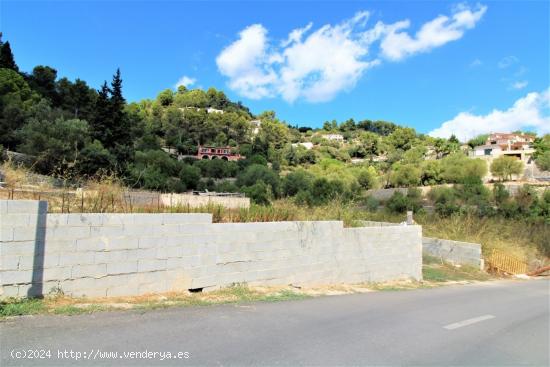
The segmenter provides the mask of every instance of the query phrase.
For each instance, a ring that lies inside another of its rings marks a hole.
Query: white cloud
[[[528,81],[518,81],[514,83],[511,86],[512,89],[519,90],[524,88],[528,85]]]
[[[261,24],[254,24],[241,31],[239,39],[224,49],[217,57],[216,62],[221,73],[230,78],[229,87],[242,95],[252,99],[258,99],[264,97],[272,96],[271,86],[276,80],[276,75],[270,66],[274,61],[268,53],[267,31]]]
[[[447,138],[454,134],[460,141],[466,141],[478,135],[493,132],[507,132],[526,129],[535,131],[539,134],[550,133],[550,88],[540,92],[532,92],[519,99],[509,108],[503,111],[495,109],[486,115],[475,115],[468,112],[461,112],[451,120],[445,122],[438,128],[428,134],[435,137],[443,137]]]
[[[475,68],[482,65],[484,63],[479,59],[474,59],[469,65],[470,68]]]
[[[182,76],[178,81],[175,86],[175,88],[179,88],[177,87],[182,86],[188,87],[196,83],[196,79],[188,76]]]
[[[454,10],[451,16],[440,16],[424,24],[413,38],[400,30],[410,27],[410,20],[404,20],[391,24],[385,24],[379,21],[369,29],[365,28],[370,14],[365,11],[358,12],[351,18],[334,25],[327,24],[313,31],[313,23],[291,31],[286,38],[278,42],[269,39],[267,29],[260,24],[254,24],[242,30],[239,34],[239,38],[221,51],[216,60],[219,71],[229,79],[228,84],[231,89],[246,97],[254,99],[279,96],[289,102],[293,102],[298,99],[304,99],[310,102],[321,102],[331,100],[340,92],[352,89],[367,70],[381,63],[381,57],[393,61],[440,46],[448,42],[461,38],[466,30],[474,27],[486,10],[486,6],[478,6],[473,10],[463,6]],[[380,56],[371,55],[370,49],[376,42],[380,42]]]
[[[362,59],[368,52],[368,45],[354,38],[353,30],[368,18],[368,13],[364,12],[358,14],[352,19],[335,26],[326,25],[309,35],[302,42],[301,37],[296,37],[289,43],[282,53],[284,62],[279,70],[280,82],[276,87],[279,94],[286,100],[291,102],[301,97],[312,102],[320,102],[330,100],[339,92],[353,87],[366,69],[378,64],[378,60],[367,61]]]
[[[519,60],[517,57],[513,56],[507,56],[503,58],[497,63],[497,66],[502,69],[505,69],[519,62]]]
[[[408,34],[399,30],[410,27],[408,23],[403,23],[398,27],[391,29],[381,42],[382,55],[391,60],[400,60],[407,56],[421,52],[426,52],[436,47],[439,47],[449,42],[462,38],[466,30],[473,28],[482,17],[487,10],[487,6],[479,6],[474,10],[461,6],[455,10],[451,17],[440,15],[431,21],[424,24],[413,38]]]

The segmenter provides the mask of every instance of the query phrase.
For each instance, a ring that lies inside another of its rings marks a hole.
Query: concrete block
[[[109,241],[108,237],[90,237],[88,238],[76,239],[76,248],[78,252],[95,251],[103,251],[107,249]]]
[[[45,251],[48,253],[58,253],[77,252],[77,240],[71,239],[48,239],[45,243]]]
[[[45,232],[43,228],[42,229],[34,227],[13,227],[13,241],[19,242],[22,241],[34,241],[36,240],[43,241],[45,237]]]
[[[10,226],[6,226],[2,225],[2,222],[0,222],[0,243],[13,241],[14,237],[14,228]]]
[[[201,258],[198,256],[184,256],[186,257],[175,258],[171,258],[167,259],[166,265],[167,269],[187,269],[196,268],[202,266]]]
[[[19,286],[17,285],[5,285],[1,287],[0,295],[0,299],[3,299],[13,297],[21,297],[19,293]]]
[[[183,256],[183,249],[180,247],[161,247],[156,249],[156,258],[159,259],[177,258]]]
[[[3,285],[17,284],[26,283],[31,283],[33,278],[33,270],[11,270],[9,271],[0,271],[0,278]]]
[[[0,244],[0,255],[5,256],[12,255],[16,255],[33,256],[44,252],[42,247],[38,246],[38,249],[35,248],[35,241],[23,241],[21,242],[5,242]]]
[[[27,270],[32,268],[33,257],[31,256],[8,255],[3,255],[0,259],[0,266],[1,264],[0,271],[11,270],[16,270],[23,269]],[[24,264],[29,266],[20,266],[21,258],[24,258]]]
[[[20,214],[25,213],[32,214],[47,213],[47,201],[25,200],[7,200],[7,205],[6,212],[10,214]]]
[[[107,264],[107,274],[112,275],[119,274],[123,274],[134,273],[138,271],[138,262],[136,261],[133,261],[129,262],[121,262],[111,263]]]
[[[94,259],[95,255],[94,252],[78,252],[75,253],[60,254],[59,259],[59,265],[62,266],[85,265],[89,265],[94,264]]]
[[[137,213],[132,215],[133,223],[131,224],[142,225],[157,226],[161,226],[164,222],[163,218],[165,214],[155,213]]]
[[[73,275],[72,271],[72,267],[68,266],[64,267],[60,267],[50,268],[43,269],[42,278],[42,282],[49,281],[62,281],[72,279]]]
[[[205,277],[197,278],[193,278],[191,282],[191,289],[199,288],[212,287],[220,286],[220,284],[219,280],[217,276],[207,276]]]
[[[30,214],[3,214],[1,218],[1,220],[2,226],[11,227],[19,226],[20,227],[26,227],[30,225],[31,224],[30,220],[31,216]],[[34,226],[36,222],[34,222],[33,224]]]
[[[119,251],[110,251],[94,252],[94,264],[103,264],[123,262],[127,260],[128,251],[123,250]]]
[[[208,224],[194,223],[187,223],[183,224],[180,224],[176,226],[173,226],[178,228],[178,233],[183,234],[203,234],[211,232],[212,225]],[[168,227],[172,229],[172,226]]]
[[[88,213],[80,214],[79,212],[74,214],[65,214],[66,220],[67,225],[72,226],[99,226],[103,225],[104,214]],[[50,214],[49,217],[53,215]],[[64,215],[62,214],[57,216]]]
[[[86,226],[63,226],[61,227],[46,227],[45,233],[46,235],[46,239],[82,239],[90,237],[90,227]],[[16,230],[14,236],[16,236]]]
[[[73,279],[82,278],[99,278],[103,277],[107,275],[107,264],[91,264],[89,265],[76,265],[72,266],[71,272],[71,276]]]
[[[43,227],[61,227],[67,225],[67,219],[70,214],[55,214],[52,213],[48,214],[30,214],[30,224],[34,226]]]
[[[166,246],[167,237],[140,237],[138,241],[138,247],[141,248],[155,248],[163,246]]]
[[[128,251],[127,255],[127,259],[130,260],[138,260],[155,259],[156,257],[156,249],[154,248],[150,248],[146,249],[137,249],[132,251]]]
[[[136,237],[119,237],[115,238],[107,238],[105,245],[105,250],[109,251],[122,250],[131,250],[138,249],[139,239]]]
[[[107,226],[124,227],[122,226],[134,224],[134,219],[137,214],[133,213],[109,213],[107,214],[102,214],[102,225]]]
[[[0,200],[0,220],[2,217],[2,215],[6,214],[8,212],[7,209],[8,200]]]
[[[92,237],[117,237],[126,235],[127,233],[125,230],[124,226],[121,225],[117,226],[112,225],[108,226],[91,226],[90,229],[89,236]]]
[[[46,251],[44,255],[42,260],[42,264],[43,268],[54,268],[58,266],[59,266],[59,259],[60,255],[59,253]]]
[[[143,259],[145,260],[138,260],[138,271],[141,272],[149,272],[154,271],[165,270],[166,268],[166,260],[158,259],[151,259],[147,260]]]
[[[162,214],[163,220],[163,224],[182,224],[186,223],[203,224],[212,224],[212,215],[205,213],[195,213],[191,214],[181,213],[166,213]]]

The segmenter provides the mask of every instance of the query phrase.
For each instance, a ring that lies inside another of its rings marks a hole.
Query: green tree
[[[20,141],[17,132],[24,124],[27,116],[27,112],[32,104],[38,99],[22,76],[16,72],[3,67],[0,71],[0,144],[9,149],[15,150]]]
[[[546,171],[550,171],[550,134],[545,134],[544,136],[535,139],[534,145],[535,151],[533,155],[535,162],[540,169]]]
[[[395,187],[404,187],[415,186],[420,183],[421,175],[421,170],[417,165],[409,164],[400,165],[402,164],[395,164],[390,177],[390,183]]]
[[[482,179],[487,173],[487,165],[485,161],[480,159],[472,159],[461,153],[455,153],[446,157],[441,160],[441,174],[440,176],[443,181],[449,183],[461,183],[469,177],[475,177]]]
[[[416,133],[414,129],[410,128],[398,128],[388,136],[388,141],[395,149],[399,149],[405,151],[412,147],[416,139]]]
[[[20,151],[36,157],[35,168],[40,172],[46,174],[67,174],[78,170],[78,163],[81,158],[80,153],[89,140],[89,131],[87,122],[77,119],[65,120],[59,117],[53,121],[33,118],[23,127],[21,132],[23,143],[20,147]]]
[[[280,186],[280,180],[278,175],[274,171],[269,168],[265,166],[256,164],[252,164],[243,171],[237,178],[236,185],[240,187],[249,187],[262,180],[265,184],[270,186],[272,191],[272,195],[276,198],[279,194]]]
[[[244,187],[243,186],[242,190],[251,200],[254,203],[260,205],[270,205],[272,197],[272,191],[269,185],[261,180],[250,186]]]
[[[313,175],[302,169],[298,169],[290,173],[284,177],[282,187],[283,195],[288,196],[292,196],[296,195],[299,191],[310,191],[314,177]]]
[[[513,175],[520,175],[523,171],[524,167],[523,162],[513,157],[505,156],[501,156],[501,157],[494,159],[492,163],[490,168],[491,172],[494,176],[499,177],[501,181],[507,180],[511,180]]]
[[[57,70],[54,69],[48,66],[39,65],[39,66],[34,67],[33,71],[29,78],[29,84],[31,88],[37,92],[43,97],[50,101],[52,104],[57,105],[59,100],[56,88]]]
[[[362,188],[366,190],[374,188],[376,186],[377,178],[376,171],[373,167],[369,167],[367,168],[362,168],[359,172],[357,178],[358,183],[361,187]]]
[[[19,71],[18,67],[15,62],[14,58],[9,41],[5,42],[5,44],[2,40],[2,34],[0,31],[0,68],[4,68],[13,70],[13,71],[17,72]]]
[[[488,136],[488,134],[481,134],[483,135],[479,135],[474,138],[470,139],[467,143],[471,148],[475,148],[474,147],[483,145],[486,143]]]
[[[544,171],[550,171],[550,151],[546,151],[538,155],[535,161],[536,164],[538,168]]]
[[[130,120],[125,109],[126,102],[122,94],[122,81],[120,71],[118,68],[109,88],[105,82],[99,92],[95,104],[95,113],[91,125],[94,138],[100,141],[104,147],[108,149],[116,158],[119,170],[124,170],[126,165],[130,162],[133,154],[132,131]]]
[[[95,100],[97,96],[97,92],[83,81],[77,78],[74,83],[65,78],[61,78],[57,83],[56,87],[59,107],[68,112],[70,117],[84,119],[88,121],[91,121],[94,111]]]

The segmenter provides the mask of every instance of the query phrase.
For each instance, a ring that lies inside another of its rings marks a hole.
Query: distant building
[[[314,145],[313,143],[309,142],[301,142],[299,143],[294,143],[293,142],[292,147],[295,147],[302,146],[308,150],[312,149]]]
[[[322,136],[325,139],[333,141],[343,142],[344,140],[344,139],[343,135],[339,134],[326,134]]]
[[[231,147],[225,147],[199,146],[198,148],[197,159],[220,159],[228,161],[237,161],[245,158],[246,157],[231,152]]]
[[[261,126],[261,120],[257,119],[258,120],[254,120],[250,121],[250,125],[251,124],[253,129],[252,131],[254,135],[257,135]]]
[[[508,133],[494,133],[489,135],[484,145],[474,147],[471,156],[476,157],[488,157],[497,158],[504,155],[518,158],[526,163],[530,162],[532,155],[535,151],[533,147],[534,137],[529,135]]]
[[[367,160],[363,158],[351,158],[351,163],[354,164],[361,164],[365,162]]]
[[[222,110],[216,109],[211,107],[207,107],[209,108],[206,108],[206,112],[210,114],[211,113],[222,114],[225,112]],[[191,110],[200,111],[203,109],[196,107],[182,107],[178,109],[184,112],[187,110]]]
[[[533,147],[534,137],[526,134],[502,133],[491,133],[488,137],[484,145],[474,147],[470,153],[470,157],[486,160],[489,168],[494,159],[504,156],[507,156],[515,158],[523,162],[525,168],[524,173],[518,176],[514,175],[512,179],[523,179],[536,180],[535,174],[536,168],[532,156],[535,151]],[[489,172],[484,179],[484,181],[490,181],[496,179]]]
[[[225,112],[222,110],[217,109],[210,107],[206,109],[207,113],[209,113],[209,114],[211,113],[222,114]]]

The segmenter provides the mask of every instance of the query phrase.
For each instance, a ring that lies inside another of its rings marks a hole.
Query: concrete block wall
[[[484,266],[484,261],[482,257],[482,252],[480,244],[432,238],[428,237],[423,237],[422,240],[423,252],[429,255],[440,258],[445,261],[458,265],[470,265],[483,270]]]
[[[71,296],[117,296],[176,291],[198,288],[216,288],[242,282],[268,285],[349,283],[391,280],[405,278],[421,279],[421,226],[409,226],[345,228],[340,221],[303,222],[229,223],[213,224],[211,214],[47,214],[46,202],[30,201],[0,201],[0,297],[21,297],[45,294],[58,289]]]

